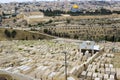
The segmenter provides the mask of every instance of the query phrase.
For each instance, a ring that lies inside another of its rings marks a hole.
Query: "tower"
[[[65,8],[66,13],[68,10],[68,0],[65,0],[64,2]]]
[[[57,8],[56,0],[54,0],[54,6],[56,10]]]
[[[57,6],[59,9],[60,5],[60,0],[57,0]]]

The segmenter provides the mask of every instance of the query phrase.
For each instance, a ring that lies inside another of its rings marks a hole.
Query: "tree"
[[[78,39],[79,37],[76,33],[74,36],[74,39]]]
[[[16,38],[15,37],[17,33],[14,29],[11,34],[12,38]]]
[[[105,15],[108,14],[112,14],[111,11],[103,8],[101,8],[100,11],[100,13]]]
[[[16,21],[16,19],[13,19],[13,23],[17,22]]]
[[[41,22],[37,24],[39,27],[44,26],[44,23]]]
[[[4,32],[6,36],[10,38],[11,36],[11,34],[9,30],[8,32],[7,28]]]
[[[69,19],[66,20],[68,24],[72,21]]]
[[[8,23],[6,26],[6,27],[10,27]]]
[[[44,33],[48,33],[48,29],[44,29]]]
[[[109,40],[108,39],[107,35],[106,37],[105,35],[105,41]]]
[[[120,41],[120,37],[119,36],[118,41]]]
[[[115,42],[115,36],[113,34],[112,38],[112,42]]]
[[[49,29],[48,34],[51,35],[52,35],[52,33]]]
[[[50,19],[47,23],[46,21],[46,24],[52,23],[54,21]]]
[[[28,40],[28,37],[26,35],[26,40]]]
[[[32,25],[30,24],[27,26],[32,27]]]
[[[32,35],[33,39],[35,39],[35,37],[36,36]]]

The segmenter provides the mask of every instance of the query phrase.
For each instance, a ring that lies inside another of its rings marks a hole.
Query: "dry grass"
[[[6,30],[4,28],[0,28],[0,40],[27,40],[25,39],[30,40],[44,39],[53,39],[54,37],[40,33],[27,31],[19,30],[15,30],[17,33],[15,37],[16,38],[9,38],[5,35],[4,31]],[[12,29],[6,29],[9,30],[11,32],[14,30]],[[34,35],[34,39],[33,37]]]

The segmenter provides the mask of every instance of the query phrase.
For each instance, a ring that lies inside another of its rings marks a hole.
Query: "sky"
[[[15,2],[15,1],[18,2],[23,2],[32,1],[34,0],[0,0],[0,3],[4,3]],[[38,1],[54,1],[52,0],[35,0]],[[107,0],[105,1],[109,1],[111,0]],[[84,0],[80,0],[82,1]],[[119,1],[120,1],[120,0],[119,0]]]
[[[15,2],[15,1],[20,2],[31,1],[33,0],[0,0],[0,3],[4,3]]]
[[[32,0],[0,0],[0,3],[4,3],[15,2],[15,1],[18,2],[23,2],[34,1]],[[53,1],[51,0],[35,0],[38,1]]]

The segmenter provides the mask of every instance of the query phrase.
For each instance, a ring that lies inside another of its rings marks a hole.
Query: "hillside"
[[[45,39],[54,39],[54,37],[44,34],[40,33],[33,32],[20,30],[16,30],[10,29],[0,28],[0,41],[3,40],[32,40]]]

